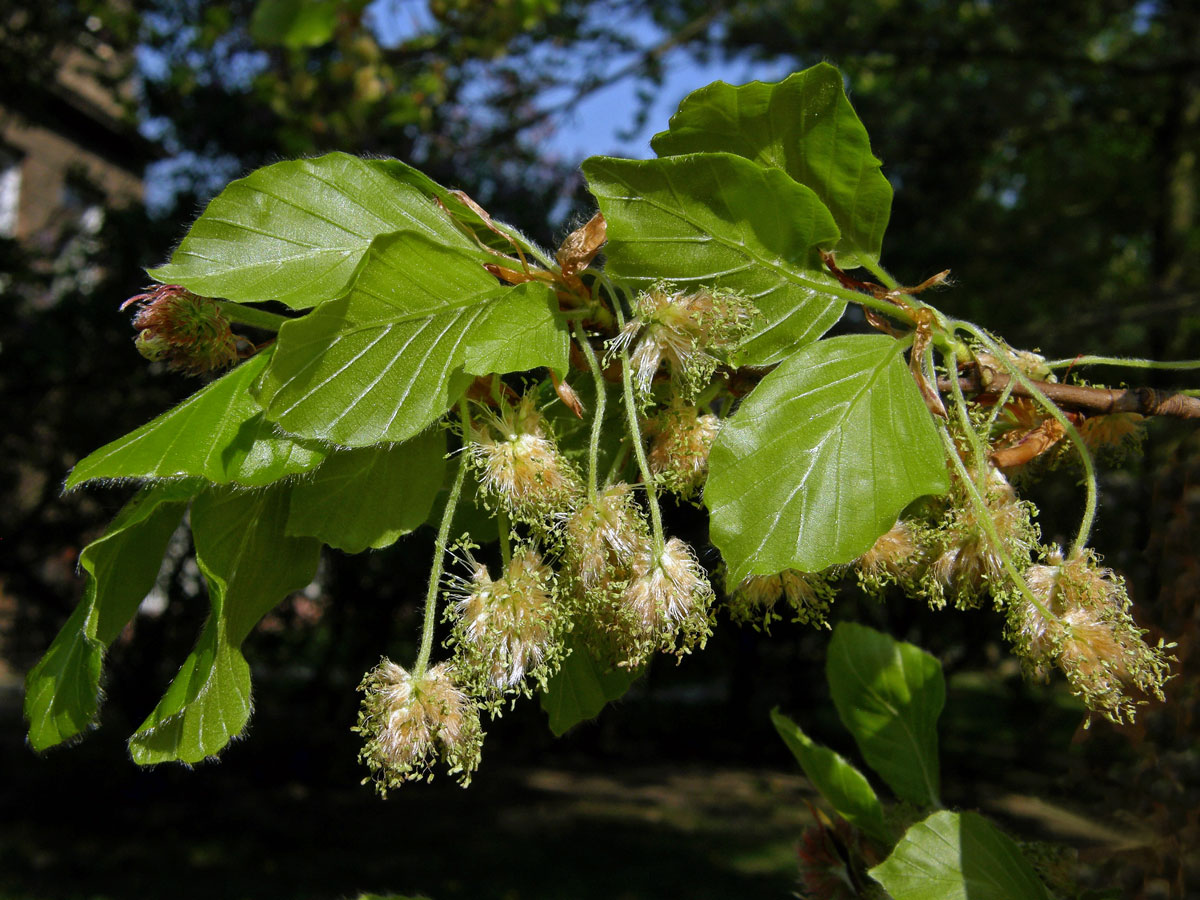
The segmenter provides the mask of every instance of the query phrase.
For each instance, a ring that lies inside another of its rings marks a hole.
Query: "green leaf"
[[[1050,894],[1014,841],[978,814],[941,811],[912,826],[901,839],[889,857],[869,872],[895,900],[1049,900]]]
[[[837,247],[840,263],[847,268],[864,260],[877,261],[890,212],[892,188],[880,169],[880,161],[872,154],[868,135],[846,96],[840,71],[824,62],[775,84],[751,83],[737,87],[718,81],[687,96],[670,122],[668,131],[657,134],[650,143],[659,157],[699,152],[729,152],[784,171],[794,180],[813,189],[832,214],[842,235]]]
[[[607,669],[597,661],[582,642],[570,640],[568,644],[568,654],[558,671],[550,679],[540,698],[541,707],[548,714],[550,730],[559,737],[576,724],[594,718],[606,704],[623,696],[642,672],[619,668]]]
[[[122,509],[102,537],[88,544],[80,555],[80,566],[88,575],[83,598],[44,656],[27,675],[24,714],[29,723],[29,741],[34,750],[40,751],[82,733],[95,721],[101,696],[100,681],[104,651],[120,633],[154,585],[167,544],[197,486],[180,482],[146,487]]]
[[[546,365],[564,372],[568,363],[568,334],[559,314],[554,290],[541,282],[504,287],[473,260],[410,231],[382,237],[373,245],[355,287],[344,298],[321,306],[314,312],[280,328],[276,355],[260,386],[260,399],[272,420],[291,433],[352,447],[407,440],[433,423],[458,399],[473,375],[519,371]]]
[[[710,510],[713,542],[726,558],[732,584],[751,574],[771,574],[790,568],[812,572],[849,561],[862,554],[894,524],[900,511],[918,496],[944,493],[949,488],[943,451],[932,418],[901,356],[901,344],[883,335],[856,335],[826,339],[799,350],[763,379],[722,428],[711,451],[704,499]]]
[[[431,430],[403,443],[334,452],[311,477],[293,486],[287,529],[288,535],[316,537],[326,544],[349,553],[386,547],[425,522],[444,478],[446,442],[444,431]]]
[[[208,205],[166,265],[148,273],[160,282],[181,284],[199,295],[242,302],[276,300],[294,308],[307,308],[341,296],[353,280],[375,236],[408,229],[440,244],[489,259],[438,207],[434,197],[445,190],[416,170],[396,160],[364,160],[339,152],[317,158],[275,163],[230,184]]]
[[[809,779],[838,815],[873,839],[886,846],[891,846],[895,840],[884,820],[882,805],[866,778],[859,770],[834,751],[816,744],[790,719],[776,709],[771,712],[771,719],[776,729],[796,758]]]
[[[320,46],[332,38],[335,30],[340,3],[336,0],[259,0],[250,21],[251,36],[259,43],[268,45],[277,44],[295,49]]]
[[[939,660],[912,644],[896,641],[887,635],[861,625],[841,622],[836,628],[827,655],[826,672],[834,704],[844,725],[852,734],[865,760],[901,799],[926,807],[939,805],[939,775],[937,721],[944,704],[945,687]]]
[[[191,523],[197,562],[208,583],[211,611],[194,651],[188,656],[160,702],[128,742],[133,761],[145,765],[168,761],[196,763],[217,753],[242,731],[251,712],[250,670],[239,647],[262,616],[290,593],[306,586],[315,574],[320,546],[317,540],[285,536],[290,491],[283,486],[252,492],[212,487],[193,502]]]
[[[761,322],[742,344],[740,362],[746,365],[764,365],[781,361],[793,348],[817,339],[839,319],[846,302],[828,291],[838,285],[822,264],[818,248],[832,247],[840,235],[831,215],[814,192],[777,169],[766,168],[733,154],[717,153],[638,161],[595,157],[583,162],[583,170],[608,224],[607,270],[635,286],[643,289],[664,278],[684,287],[715,286],[743,292],[763,314]]]
[[[200,477],[214,483],[236,483],[247,486],[260,486],[316,467],[327,452],[311,441],[297,440],[280,434],[266,419],[249,389],[268,367],[274,347],[250,359],[166,413],[87,456],[72,471],[65,484],[67,491],[86,481],[100,479]]]

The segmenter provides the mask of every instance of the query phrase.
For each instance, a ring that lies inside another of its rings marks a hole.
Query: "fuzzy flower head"
[[[1044,565],[1033,565],[1025,572],[1025,582],[1038,604],[1026,599],[1009,605],[1008,634],[1030,673],[1045,676],[1052,665],[1062,669],[1072,690],[1092,709],[1115,722],[1132,721],[1137,703],[1129,694],[1130,688],[1160,699],[1170,665],[1164,648],[1147,646],[1129,611],[1130,603],[1123,580],[1110,569],[1101,567],[1089,551],[1065,560],[1060,551],[1053,551]]]
[[[579,478],[570,464],[560,453],[531,397],[526,394],[515,407],[504,406],[499,415],[489,413],[482,431],[473,433],[469,448],[471,459],[480,472],[480,483],[485,492],[498,498],[514,517],[533,524],[539,524],[563,512],[580,490]]]
[[[969,497],[963,496],[956,502],[939,533],[932,537],[929,589],[936,606],[944,603],[948,594],[960,608],[972,607],[989,591],[995,597],[1009,594],[1011,584],[1004,563],[1005,553],[1019,567],[1024,568],[1039,540],[1037,528],[1032,522],[1030,505],[1018,499],[1012,487],[999,471],[992,467],[984,497],[986,512],[978,511]],[[983,523],[985,514],[1000,541],[998,546]]]
[[[568,515],[565,520],[564,537],[566,570],[574,575],[585,594],[602,593],[613,581],[627,577],[629,564],[638,550],[649,545],[649,536],[645,521],[637,507],[629,484],[617,483],[598,491],[594,500],[586,502]]]
[[[633,668],[639,665],[655,650],[674,653],[680,657],[696,646],[703,647],[711,630],[713,591],[690,546],[677,538],[670,538],[657,556],[652,550],[642,549],[633,558],[631,566],[632,576],[618,602],[615,628],[628,655],[621,665]]]
[[[515,552],[503,578],[492,580],[485,567],[467,556],[471,572],[468,578],[455,578],[451,593],[454,602],[448,610],[448,616],[454,623],[450,641],[458,650],[458,669],[466,683],[478,685],[479,693],[493,700],[512,690],[529,691],[527,679],[543,685],[561,657],[565,618],[556,598],[554,574],[534,547],[527,546]]]
[[[709,452],[720,428],[720,421],[714,414],[699,414],[698,408],[675,401],[648,424],[647,431],[652,437],[648,460],[651,471],[666,488],[685,497],[692,497],[702,486],[707,474]]]
[[[686,295],[667,283],[660,283],[638,297],[634,317],[614,340],[613,349],[632,346],[631,357],[635,383],[641,394],[649,393],[658,369],[665,359],[677,385],[686,396],[691,397],[708,382],[720,361],[718,354],[733,350],[751,328],[757,313],[753,305],[736,293],[702,288]]]
[[[779,600],[785,598],[794,613],[793,621],[816,626],[827,626],[826,615],[836,592],[827,577],[821,574],[809,573],[789,569],[773,575],[752,575],[743,579],[726,602],[731,617],[734,621],[754,624],[756,628],[768,628],[771,622],[781,619],[778,609]]]
[[[195,376],[233,365],[238,360],[237,341],[215,301],[197,295],[178,285],[158,285],[150,291],[130,298],[122,304],[121,309],[137,303],[133,324],[139,331],[135,343],[140,354],[152,361],[162,361],[171,369]]]
[[[359,758],[368,766],[381,795],[407,781],[431,778],[434,761],[442,761],[465,787],[479,762],[483,734],[476,705],[457,687],[453,668],[447,663],[439,664],[416,676],[385,658],[367,674],[358,688],[365,693],[355,730],[367,739]]]
[[[890,583],[909,584],[921,569],[924,561],[924,552],[917,533],[919,527],[904,520],[898,520],[893,527],[879,537],[871,548],[854,562],[862,587],[870,592],[877,593]]]

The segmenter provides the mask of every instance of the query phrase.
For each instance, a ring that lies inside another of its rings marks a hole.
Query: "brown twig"
[[[1147,416],[1168,416],[1182,418],[1200,418],[1200,398],[1169,391],[1162,391],[1144,387],[1139,388],[1115,389],[1033,381],[1033,385],[1055,404],[1061,407],[1099,414],[1129,412]],[[958,378],[963,392],[1000,394],[1009,387],[1010,375],[987,370],[986,382],[978,370],[971,370]],[[1012,396],[1031,397],[1031,392],[1020,382],[1012,384]],[[952,390],[949,378],[938,378],[939,391],[946,392]]]

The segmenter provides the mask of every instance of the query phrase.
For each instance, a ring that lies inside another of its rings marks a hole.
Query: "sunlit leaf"
[[[776,709],[772,711],[771,718],[775,728],[794,755],[808,778],[833,808],[838,815],[870,837],[889,847],[894,839],[884,820],[882,805],[866,778],[859,770],[834,751],[815,743],[791,720]]]
[[[894,524],[900,511],[915,498],[949,490],[942,447],[933,422],[894,339],[881,335],[854,335],[823,340],[798,351],[767,375],[723,426],[711,450],[704,498],[711,514],[712,540],[725,557],[733,584],[750,574],[772,574],[789,568],[812,572],[855,559]]]
[[[944,704],[945,688],[941,666],[937,659],[921,649],[864,626],[843,622],[837,626],[827,654],[826,672],[834,704],[843,723],[853,735],[865,760],[901,799],[926,807],[938,805],[939,777],[937,721]]]
[[[326,544],[349,553],[385,547],[424,524],[444,478],[446,441],[444,431],[431,430],[403,443],[334,452],[311,476],[293,486],[287,529],[288,535],[316,537]]]
[[[597,157],[584,161],[583,170],[608,224],[607,270],[635,287],[646,288],[663,278],[685,287],[714,286],[741,291],[760,309],[763,319],[743,343],[738,357],[743,364],[763,365],[777,362],[797,347],[817,339],[838,320],[846,303],[827,291],[837,283],[824,267],[818,249],[835,245],[840,233],[831,215],[814,192],[777,169],[764,167],[733,154],[715,153],[636,161]]]
[[[180,522],[188,501],[198,488],[194,483],[177,482],[146,487],[120,511],[103,536],[87,545],[80,555],[80,567],[88,574],[84,596],[47,651],[27,676],[24,712],[29,724],[29,742],[39,751],[80,734],[95,722],[101,697],[100,680],[104,652],[135,614],[141,602],[153,588],[168,540]]]
[[[281,327],[275,358],[261,383],[260,396],[269,418],[291,433],[352,447],[407,440],[433,423],[455,402],[474,375],[520,371],[545,365],[563,371],[567,365],[568,333],[559,316],[554,290],[542,283],[502,286],[472,259],[410,232],[381,237],[372,247],[357,283],[347,296]]]
[[[872,154],[867,133],[846,96],[840,71],[824,62],[772,85],[756,82],[736,87],[719,81],[688,94],[671,120],[668,129],[652,138],[652,147],[661,157],[700,152],[730,152],[767,166],[778,167],[798,182],[812,188],[832,214],[842,234],[836,248],[842,268],[853,266],[861,259],[877,261],[890,212],[892,188],[880,169],[880,161]]]
[[[255,40],[263,44],[280,44],[292,48],[315,47],[328,42],[333,36],[341,4],[336,0],[259,0],[250,21],[250,31]]]
[[[129,740],[130,755],[139,765],[171,761],[194,763],[216,754],[243,730],[251,712],[250,670],[240,646],[261,617],[290,593],[306,586],[315,574],[320,544],[314,539],[285,536],[290,489],[276,485],[266,490],[251,492],[212,487],[193,502],[191,522],[197,562],[207,582],[211,611],[195,649],[188,656],[157,706]]]
[[[559,737],[576,724],[594,718],[606,704],[623,696],[642,672],[619,668],[605,668],[590,652],[582,642],[572,640],[569,644],[569,654],[540,695],[541,707],[548,714],[550,730]]]
[[[166,265],[149,272],[160,282],[181,284],[199,295],[239,301],[277,300],[299,310],[339,297],[353,280],[374,237],[404,229],[418,233],[449,247],[485,258],[474,241],[462,233],[436,204],[435,195],[445,191],[424,175],[396,160],[366,160],[336,152],[318,158],[275,163],[230,184],[208,205]]]
[[[199,477],[215,483],[235,483],[256,487],[315,467],[325,457],[325,450],[313,442],[284,436],[266,418],[249,390],[269,364],[273,348],[254,357],[191,396],[180,405],[130,433],[97,450],[76,465],[66,482],[66,490],[90,480]]]
[[[889,857],[869,872],[895,900],[1049,900],[1050,894],[1014,841],[977,813],[940,811],[912,826],[901,839]]]

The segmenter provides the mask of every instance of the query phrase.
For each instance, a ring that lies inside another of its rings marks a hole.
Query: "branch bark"
[[[1060,407],[1095,414],[1130,412],[1148,416],[1168,416],[1182,418],[1200,418],[1200,398],[1172,392],[1145,388],[1114,389],[1034,381],[1034,385],[1049,399]],[[1003,373],[988,371],[986,382],[977,369],[959,377],[960,388],[967,393],[1001,393],[1008,387],[1011,377]],[[1012,386],[1012,396],[1029,397],[1030,393],[1023,385],[1017,383]],[[939,391],[946,392],[952,390],[949,378],[938,378]]]

